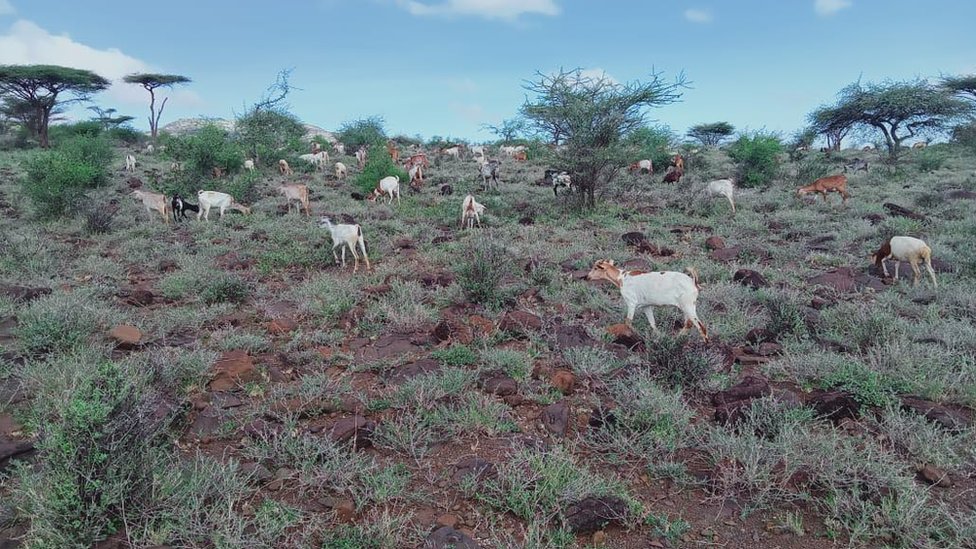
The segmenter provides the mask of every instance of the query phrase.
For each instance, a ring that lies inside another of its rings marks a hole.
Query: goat
[[[335,176],[337,180],[345,179],[348,174],[348,170],[345,164],[341,162],[336,162],[334,167],[335,171]]]
[[[475,221],[480,228],[480,214],[485,213],[485,206],[477,202],[473,196],[469,194],[463,200],[460,224],[461,228],[465,228],[465,223],[467,223],[467,228],[473,228]]]
[[[642,173],[645,171],[649,174],[653,174],[653,166],[652,161],[648,159],[644,159],[633,163],[628,167],[628,171],[632,173],[638,172]]]
[[[280,159],[278,162],[278,167],[280,175],[291,175],[294,173],[293,170],[285,159]]]
[[[358,164],[359,170],[364,168],[368,158],[368,154],[367,150],[364,146],[360,146],[357,150],[355,154]]]
[[[186,202],[179,194],[175,194],[171,201],[172,211],[174,221],[179,221],[187,218],[186,211],[190,211],[195,213],[199,212],[199,206]]]
[[[125,157],[125,171],[134,171],[136,167],[136,160],[134,156],[128,153]]]
[[[705,190],[709,197],[720,196],[726,197],[731,206],[733,215],[736,212],[733,198],[734,186],[732,179],[720,179],[708,183]]]
[[[250,208],[238,204],[231,195],[220,192],[199,190],[198,194],[199,210],[197,214],[198,222],[202,216],[204,220],[209,220],[209,212],[212,207],[218,207],[221,219],[227,209],[234,209],[246,215],[251,213]]]
[[[558,197],[558,188],[561,187],[567,188],[571,188],[572,184],[572,180],[570,176],[567,172],[561,172],[552,175],[551,178],[554,195]]]
[[[673,183],[680,182],[680,180],[683,175],[683,170],[678,168],[673,168],[666,173],[663,182],[666,183]]]
[[[155,150],[155,149],[154,145],[150,143],[146,146],[145,151],[146,154],[150,155],[154,154]]]
[[[394,141],[389,140],[386,145],[387,151],[391,158],[394,163],[399,163],[399,151]]]
[[[691,267],[686,269],[687,274],[670,271],[648,272],[622,270],[614,265],[613,260],[598,260],[587,276],[587,280],[607,280],[618,288],[627,306],[626,323],[631,327],[636,312],[642,308],[653,331],[658,332],[651,306],[671,305],[679,308],[684,315],[684,324],[679,334],[683,334],[693,326],[697,328],[704,341],[708,342],[708,334],[704,323],[697,317],[696,304],[700,289],[697,271]]]
[[[885,277],[890,276],[884,261],[890,258],[896,260],[894,280],[898,281],[900,261],[908,261],[913,271],[913,286],[917,285],[921,275],[919,267],[919,262],[923,261],[935,287],[939,287],[931,263],[931,248],[923,241],[916,238],[904,236],[895,236],[884,242],[877,252],[870,256],[870,260],[883,271]]]
[[[424,177],[423,168],[421,164],[417,164],[410,167],[408,171],[410,181],[409,183],[412,189],[419,189],[423,186]]]
[[[450,184],[445,184],[441,186],[440,191],[439,191],[442,196],[448,196],[453,194],[453,188]]]
[[[312,141],[311,144],[311,151],[310,151],[313,155],[321,151],[321,144],[315,141]]]
[[[798,188],[796,192],[798,197],[810,193],[820,193],[823,197],[824,203],[828,203],[827,192],[838,192],[842,197],[842,201],[845,205],[849,195],[846,189],[847,179],[843,174],[837,174],[818,179],[809,185]]]
[[[224,176],[225,172],[223,168],[216,166],[212,168],[211,172],[214,179],[218,179]]]
[[[470,149],[472,156],[476,158],[485,156],[485,146],[471,146]]]
[[[288,206],[288,211],[290,212],[292,202],[294,201],[299,203],[296,209],[300,212],[301,207],[305,209],[306,216],[310,216],[308,192],[308,186],[300,184],[288,184],[277,187],[277,191],[286,198]]]
[[[499,162],[496,160],[492,160],[482,163],[480,171],[483,180],[483,184],[482,188],[490,188],[492,182],[497,189]]]
[[[345,147],[343,143],[337,141],[333,144],[333,148],[336,153],[336,154],[344,156],[346,154]]]
[[[248,171],[252,171],[252,173],[255,169],[255,163],[253,159],[246,159],[244,162],[244,169]]]
[[[136,190],[131,192],[131,195],[140,200],[143,204],[147,212],[152,218],[152,212],[155,211],[161,214],[165,223],[169,223],[170,206],[167,202],[165,195],[146,191]]]
[[[440,154],[452,157],[456,160],[460,158],[460,147],[456,146],[449,147],[445,147],[440,150]]]
[[[527,161],[527,152],[524,150],[517,150],[514,154],[513,156],[514,160],[518,162],[522,162]]]
[[[680,153],[676,153],[673,159],[671,164],[676,170],[680,170],[683,173],[685,167],[684,164],[684,159]]]
[[[927,143],[923,141],[915,142],[912,146],[913,149],[922,149],[926,147]]]
[[[400,203],[399,176],[388,176],[383,178],[378,182],[377,186],[366,198],[367,200],[375,202],[381,195],[389,195],[389,204],[392,204],[395,195],[398,206]]]
[[[855,157],[851,162],[844,165],[844,173],[846,173],[850,170],[855,173],[862,170],[867,174],[869,167],[868,161]]]
[[[183,163],[178,161],[175,161],[171,163],[170,167],[171,171],[176,172],[183,172]]]
[[[421,165],[425,169],[429,169],[429,161],[427,155],[423,153],[418,153],[409,157],[403,164],[406,169],[416,165]]]
[[[358,271],[358,266],[359,260],[356,249],[356,245],[358,244],[365,260],[367,270],[372,270],[366,250],[363,233],[359,224],[333,224],[328,216],[320,218],[320,227],[328,229],[333,243],[332,250],[336,263],[340,263],[340,259],[335,250],[338,247],[342,246],[342,252],[341,265],[345,268],[345,254],[347,246],[354,258],[354,273]]]

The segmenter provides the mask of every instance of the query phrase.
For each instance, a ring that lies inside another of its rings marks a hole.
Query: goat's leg
[[[894,280],[898,281],[899,276],[900,262],[900,260],[896,260],[895,269]]]
[[[931,260],[929,257],[925,257],[925,263],[926,269],[932,280],[934,286],[937,288],[938,284],[936,280],[935,274],[931,264]]]
[[[344,244],[341,248],[342,267],[344,268],[346,266],[345,259],[346,251],[346,247]]]
[[[631,327],[633,326],[633,319],[635,315],[636,311],[636,305],[629,303],[627,305],[626,324]]]
[[[885,258],[881,258],[881,262],[883,273],[886,278],[890,276],[885,262]]]
[[[354,273],[358,273],[358,265],[359,261],[357,251],[356,253],[355,247],[350,243],[346,243],[354,259]],[[342,249],[345,250],[345,248]]]
[[[657,327],[653,312],[653,308],[650,306],[646,306],[643,311],[653,332],[655,333],[659,332]]]
[[[910,263],[913,273],[913,286],[917,286],[921,275],[920,270],[918,263],[918,259],[912,259]]]
[[[733,215],[735,213],[736,213],[735,205],[733,200],[731,196],[730,196],[728,197],[727,197],[730,203]]]
[[[226,206],[221,206],[219,210],[220,218],[222,219],[223,215],[224,216],[226,208]]]
[[[334,257],[335,264],[339,266],[340,261],[339,257],[336,251],[336,249],[337,245],[335,243],[332,248],[332,252]]]
[[[361,249],[361,251],[365,261],[367,270],[371,270],[371,267],[367,253],[365,248],[364,239],[358,239],[358,243]]]

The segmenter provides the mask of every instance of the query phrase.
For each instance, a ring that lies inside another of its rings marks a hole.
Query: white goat
[[[287,199],[289,214],[292,202],[298,202],[296,209],[299,213],[303,207],[307,216],[310,215],[309,205],[308,188],[306,185],[298,184],[286,184],[278,187],[277,191]]]
[[[485,156],[485,146],[471,146],[470,149],[472,156],[476,158]]]
[[[871,261],[881,268],[885,276],[890,276],[884,261],[889,258],[896,260],[894,280],[898,280],[900,261],[908,261],[913,271],[913,286],[918,284],[920,273],[919,263],[923,261],[935,287],[938,287],[934,271],[931,262],[931,249],[923,240],[906,236],[895,236],[886,241],[875,254],[870,257]]]
[[[136,161],[135,157],[131,154],[127,154],[125,158],[125,171],[134,171],[136,167]]]
[[[709,198],[717,196],[723,196],[728,200],[731,206],[733,215],[736,211],[733,197],[734,189],[734,185],[732,179],[722,179],[709,182],[706,187],[705,191]]]
[[[172,212],[171,207],[167,200],[165,195],[146,191],[136,190],[130,194],[141,201],[152,219],[153,215],[153,210],[161,214],[165,223],[169,223],[169,214]]]
[[[334,150],[338,155],[342,155],[344,156],[346,154],[345,149],[345,147],[343,143],[337,141],[333,145]]]
[[[146,146],[145,151],[146,154],[150,155],[154,154],[155,150],[155,149],[154,145],[150,143]]]
[[[200,190],[198,193],[198,199],[200,211],[197,214],[198,222],[202,216],[204,220],[209,220],[209,212],[212,207],[218,207],[221,219],[227,209],[234,209],[244,214],[250,214],[250,208],[238,204],[231,195],[221,192]]]
[[[348,174],[348,168],[344,163],[340,162],[336,162],[334,167],[335,171],[335,177],[340,180],[346,178]]]
[[[685,321],[680,333],[684,333],[693,326],[697,328],[704,341],[708,341],[707,329],[702,321],[697,317],[696,303],[699,292],[698,273],[694,268],[686,268],[690,276],[683,273],[670,271],[648,272],[622,270],[614,265],[613,260],[598,260],[586,277],[590,280],[606,280],[617,286],[627,306],[626,324],[631,325],[636,312],[642,308],[653,331],[657,332],[652,306],[668,305],[677,307],[683,312]]]
[[[357,150],[355,154],[359,168],[363,169],[368,159],[368,154],[367,150],[364,146],[360,146]]]
[[[473,228],[476,221],[479,227],[481,226],[480,219],[480,214],[484,213],[486,209],[484,205],[477,202],[473,196],[469,194],[463,199],[460,223],[461,228],[465,228],[466,223],[468,228]]]
[[[560,173],[552,175],[552,182],[554,195],[558,197],[558,188],[561,187],[569,188],[572,187],[572,180],[570,175],[566,172],[560,172]]]
[[[366,264],[367,271],[371,269],[365,246],[363,234],[360,225],[356,224],[333,224],[327,216],[320,218],[320,227],[328,229],[333,243],[332,252],[337,264],[340,260],[335,250],[338,247],[342,246],[342,253],[341,264],[345,268],[345,254],[347,246],[354,258],[354,273],[358,271],[358,265],[359,261],[356,249],[357,244],[359,246]]]
[[[246,159],[244,162],[244,169],[248,171],[254,171],[255,169],[255,163],[253,159]]]
[[[371,201],[376,201],[380,196],[389,195],[389,203],[392,204],[395,195],[398,206],[400,203],[400,199],[399,176],[388,176],[383,178],[378,182],[377,186],[366,198]]]

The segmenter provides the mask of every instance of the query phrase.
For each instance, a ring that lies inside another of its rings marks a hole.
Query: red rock
[[[468,322],[472,329],[475,336],[485,338],[491,335],[494,331],[494,325],[492,321],[480,315],[472,315],[468,317]]]
[[[564,437],[568,431],[570,416],[570,407],[564,402],[560,401],[547,406],[543,411],[541,415],[542,422],[544,426],[549,432],[558,437]]]
[[[918,471],[918,477],[922,480],[929,484],[945,488],[951,487],[953,484],[952,480],[946,472],[932,465],[926,465]]]
[[[500,396],[506,396],[515,394],[518,389],[518,385],[515,380],[507,376],[500,375],[487,378],[480,385],[486,392]]]
[[[130,325],[117,325],[110,330],[108,335],[116,341],[118,347],[123,348],[130,348],[138,346],[142,339],[143,335],[139,329]]]
[[[711,236],[705,240],[705,247],[711,250],[717,250],[725,248],[726,244],[722,238],[718,236]]]
[[[576,380],[576,376],[571,371],[563,369],[559,369],[555,371],[550,379],[550,383],[563,394],[566,395],[570,394],[573,390]]]
[[[613,343],[625,346],[629,349],[634,349],[643,346],[643,341],[633,328],[625,323],[618,323],[608,327],[607,332],[613,339]]]
[[[728,262],[737,258],[741,250],[741,248],[737,246],[732,246],[734,247],[722,248],[713,250],[710,254],[711,258],[716,261]]]
[[[459,521],[456,515],[450,514],[445,514],[438,516],[435,522],[439,526],[445,526],[453,528],[456,527]]]
[[[338,443],[342,443],[352,440],[355,447],[361,449],[371,445],[370,435],[375,427],[375,423],[359,415],[343,418],[337,421],[332,427],[330,431],[330,436],[333,441]]]
[[[763,275],[755,271],[747,269],[739,269],[733,276],[733,281],[750,287],[756,289],[769,286],[768,282]]]
[[[536,331],[542,329],[542,319],[536,315],[523,311],[512,311],[504,314],[499,323],[499,329],[506,332],[523,333],[529,330]]]
[[[247,383],[259,381],[261,377],[252,359],[245,350],[226,351],[215,364],[214,368],[215,374],[209,385],[211,391],[229,391]]]

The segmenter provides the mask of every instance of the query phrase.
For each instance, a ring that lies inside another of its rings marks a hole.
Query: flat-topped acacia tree
[[[175,85],[188,83],[192,80],[186,76],[171,74],[138,73],[125,76],[123,81],[133,84],[138,84],[145,88],[150,94],[150,115],[149,120],[152,142],[155,144],[158,132],[158,124],[167,101],[168,97],[163,98],[160,106],[157,112],[155,107],[156,103],[156,98],[155,93],[158,88],[171,88]]]
[[[91,71],[55,65],[0,65],[0,94],[15,98],[19,101],[22,108],[31,111],[30,115],[23,118],[28,121],[28,131],[37,138],[40,146],[45,149],[49,146],[48,128],[52,113],[56,108],[69,103],[88,100],[92,94],[105,89],[109,86],[110,81]],[[74,96],[66,99],[63,94],[71,94]]]

